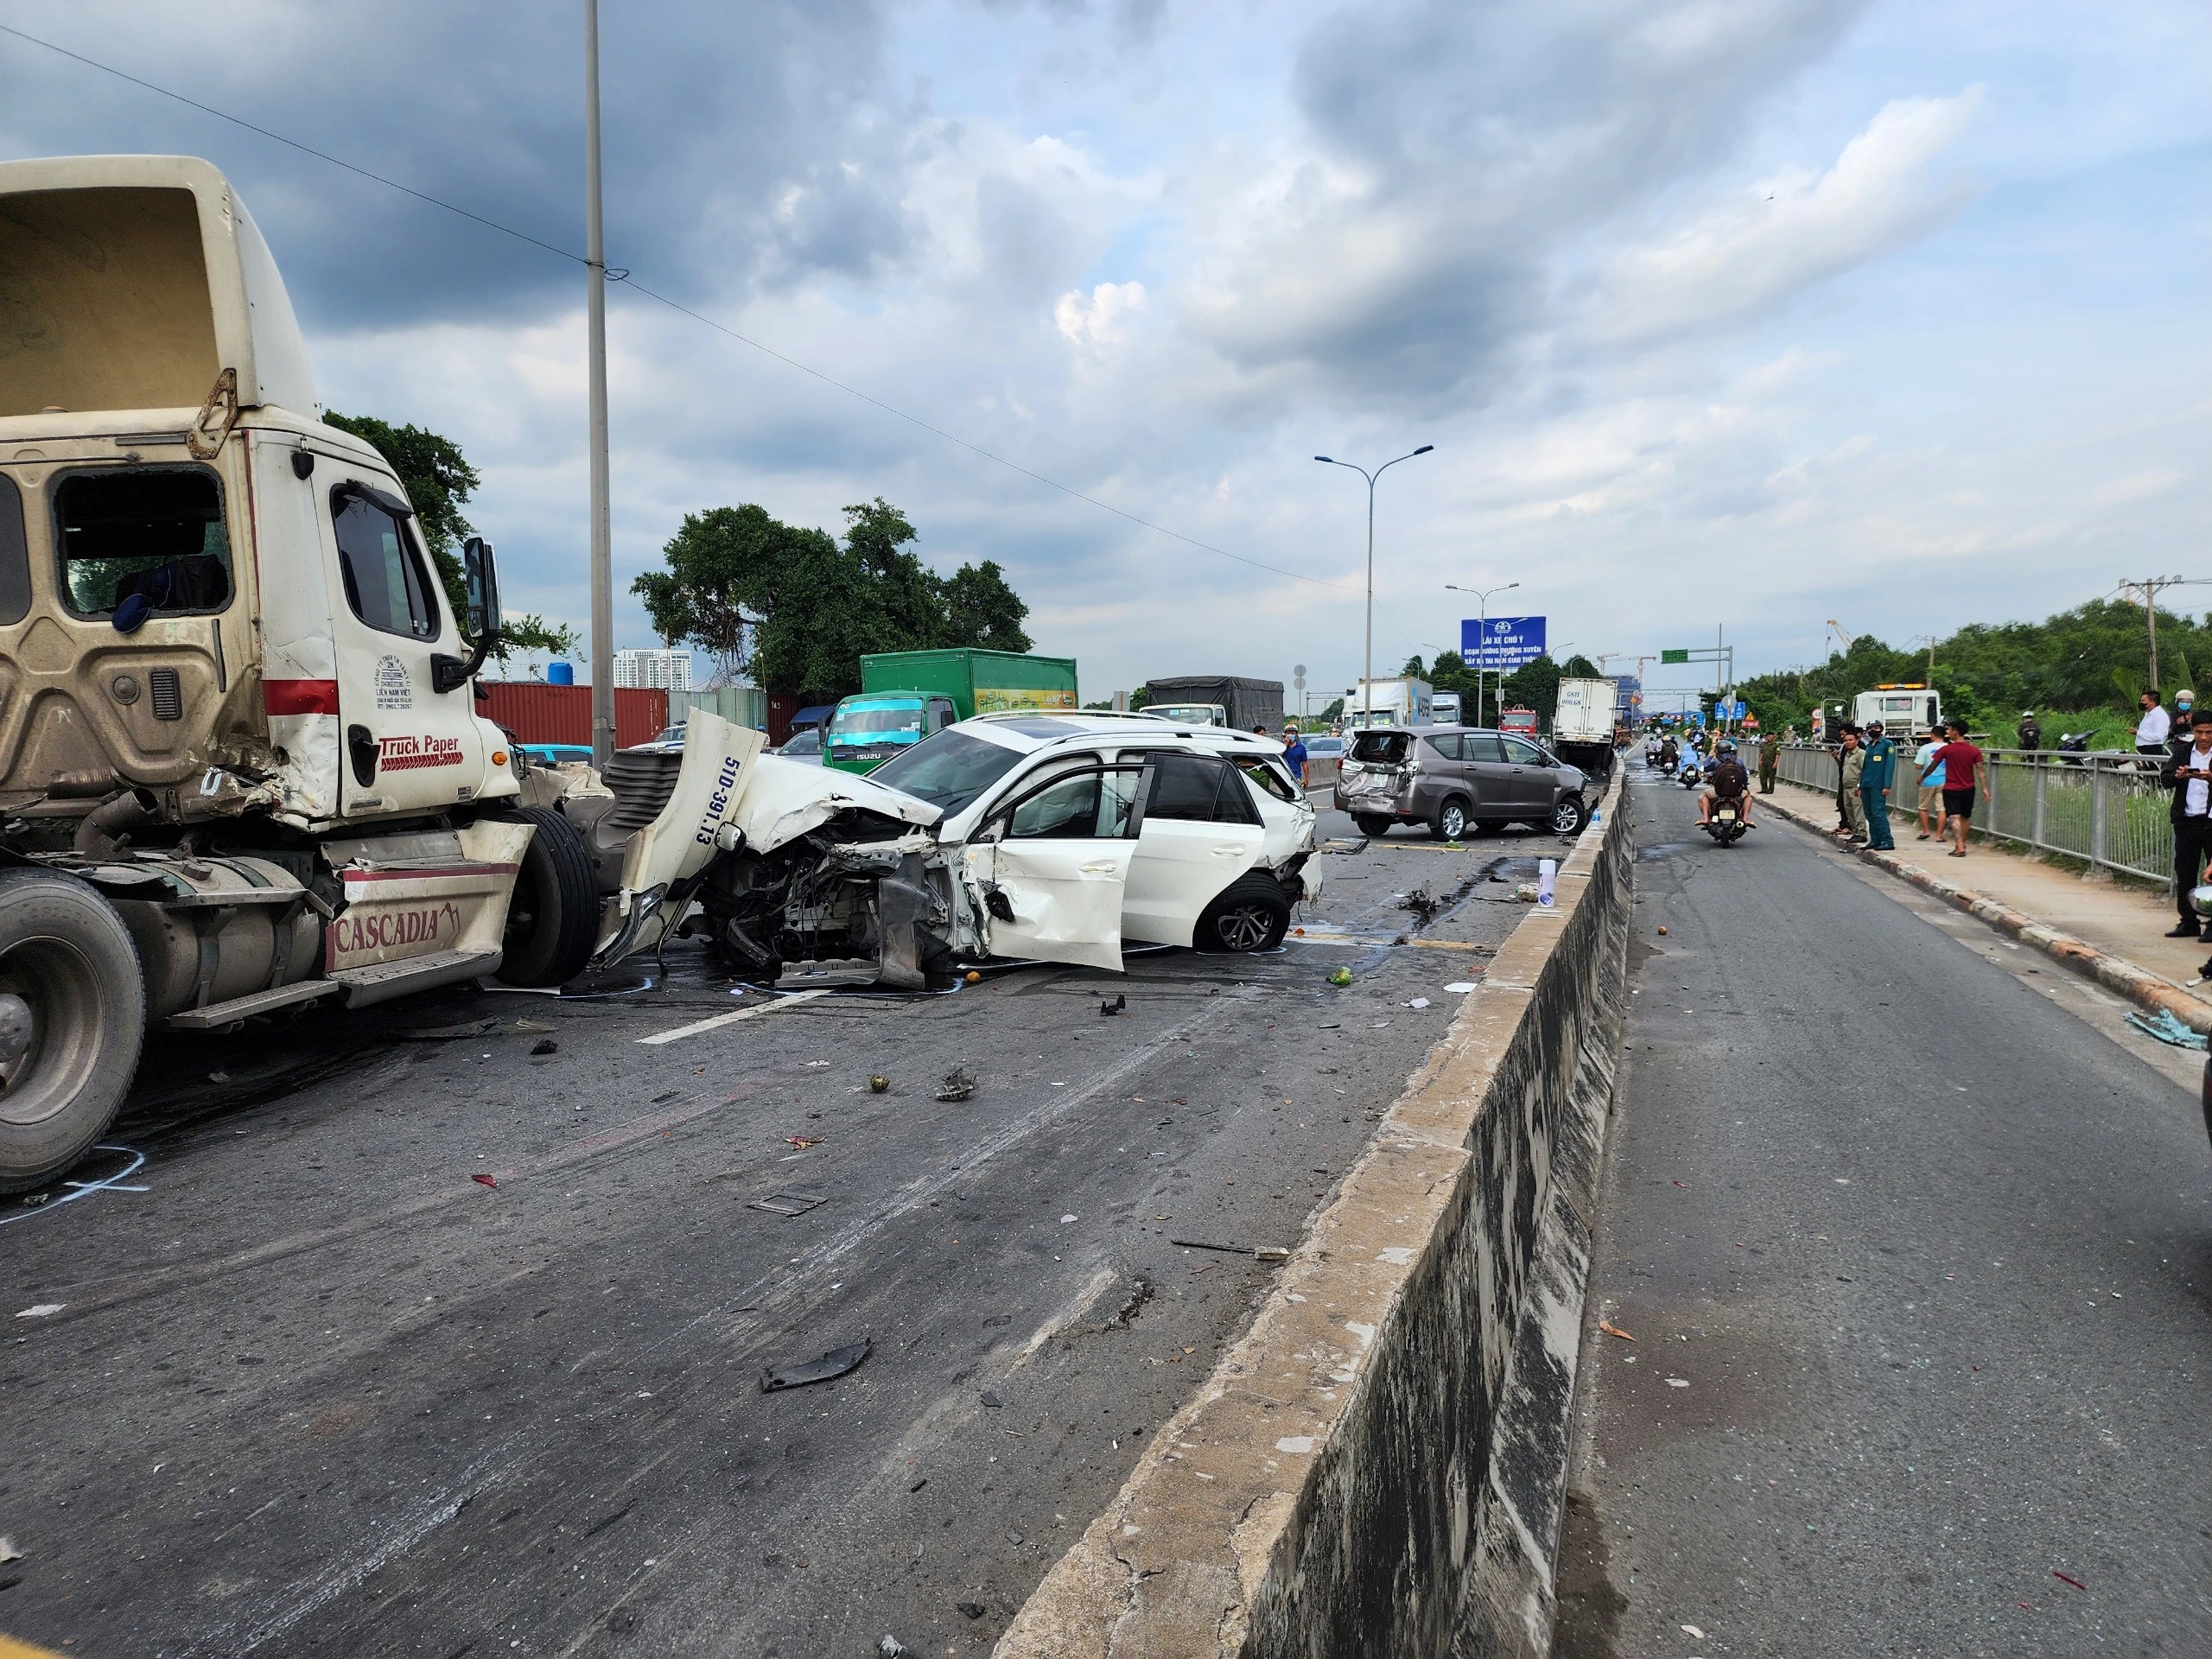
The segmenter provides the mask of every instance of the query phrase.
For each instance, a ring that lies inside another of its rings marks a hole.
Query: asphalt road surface
[[[1725,851],[1698,833],[1687,792],[1650,784],[1634,789],[1640,849],[1631,1015],[1603,1189],[1554,1659],[1639,1655],[2202,1655],[2212,1650],[2212,1157],[2196,1090],[2202,1061],[2127,1033],[2124,1002],[1778,818]]]
[[[1250,1248],[1294,1243],[1457,1007],[1454,994],[1521,918],[1513,883],[1560,845],[1551,836],[1485,836],[1451,851],[1402,831],[1390,842],[1321,857],[1330,888],[1300,938],[1270,957],[1138,954],[1126,973],[1017,968],[940,996],[830,995],[764,1012],[688,945],[649,989],[634,976],[584,996],[446,993],[387,1008],[154,1043],[99,1173],[147,1158],[125,1187],[0,1210],[1,1529],[23,1556],[0,1567],[0,1631],[80,1655],[870,1655],[887,1632],[920,1653],[981,1653],[1247,1319],[1275,1273]],[[764,1393],[762,1372],[868,1340],[866,1361],[839,1379]],[[976,1078],[972,1099],[938,1102],[939,1081],[961,1066]],[[749,1017],[662,1043],[641,1041],[741,1009]],[[1443,901],[1426,923],[1402,906],[1415,887]]]

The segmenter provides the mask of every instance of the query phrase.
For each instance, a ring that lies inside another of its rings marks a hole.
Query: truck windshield
[[[918,702],[900,705],[887,704],[841,708],[830,721],[827,734],[828,741],[833,744],[844,738],[866,739],[885,734],[902,734],[914,738],[921,735],[924,711]]]
[[[217,611],[227,605],[231,592],[230,553],[218,480],[206,468],[129,468],[74,469],[63,476],[54,495],[65,593],[70,609],[81,615],[106,615],[132,594],[143,594],[160,613]]]
[[[948,817],[965,809],[1021,760],[1023,753],[949,728],[919,742],[885,763],[871,775],[872,781],[895,788],[939,807]]]

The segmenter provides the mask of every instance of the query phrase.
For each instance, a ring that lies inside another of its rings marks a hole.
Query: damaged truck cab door
[[[1050,961],[1121,970],[1122,912],[1141,823],[1141,769],[1134,766],[1092,766],[1062,774],[1011,800],[964,849],[964,876],[990,955]]]

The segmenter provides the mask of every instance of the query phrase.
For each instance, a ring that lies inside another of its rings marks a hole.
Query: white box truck
[[[1559,683],[1552,729],[1552,746],[1558,757],[1598,779],[1605,777],[1613,762],[1619,690],[1617,681],[1608,678],[1563,679]]]

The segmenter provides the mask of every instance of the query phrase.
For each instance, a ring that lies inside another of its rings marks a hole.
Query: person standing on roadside
[[[1762,737],[1758,755],[1758,773],[1759,793],[1774,794],[1781,743],[1777,734],[1770,731]]]
[[[1944,767],[1945,779],[1942,793],[1944,818],[1955,842],[1953,850],[1947,855],[1963,858],[1978,787],[1986,784],[1986,762],[1982,750],[1967,741],[1964,724],[1955,719],[1946,721],[1948,740],[1934,758]]]
[[[1860,795],[1870,848],[1879,850],[1894,850],[1894,841],[1886,794],[1896,776],[1896,744],[1886,737],[1883,722],[1876,721],[1868,723],[1869,741],[1861,773]]]
[[[2144,691],[2139,698],[2140,715],[2136,733],[2136,751],[2140,755],[2165,757],[2171,726],[2171,717],[2161,705],[2158,693],[2154,690]]]
[[[1867,810],[1860,791],[1866,755],[1859,745],[1857,729],[1847,726],[1844,730],[1840,760],[1840,800],[1845,817],[1845,826],[1836,833],[1859,845],[1866,844],[1868,834]]]
[[[1943,765],[1935,758],[1942,746],[1943,734],[1931,730],[1928,739],[1919,746],[1915,757],[1916,766],[1918,839],[1924,841],[1931,838],[1929,816],[1931,810],[1936,813],[1933,837],[1941,839],[1945,830],[1941,796],[1944,776]]]
[[[2032,710],[2024,710],[2016,732],[2018,748],[2031,753],[2040,750],[2042,743],[2042,734],[2039,722]]]
[[[1834,833],[1839,836],[1853,831],[1853,804],[1855,800],[1855,784],[1847,785],[1844,778],[1847,739],[1855,741],[1857,730],[1847,722],[1840,722],[1838,727],[1836,756],[1839,767],[1839,775],[1835,797],[1839,822]]]
[[[1308,751],[1295,724],[1287,722],[1283,729],[1282,737],[1285,760],[1302,789],[1307,786]]]
[[[2171,791],[2170,811],[2175,851],[2175,880],[2178,921],[2167,938],[2200,938],[2203,926],[2191,902],[2191,891],[2198,885],[2205,858],[2212,853],[2212,708],[2200,714],[2192,710],[2192,728],[2186,742],[2177,742],[2161,774],[2161,783]]]

